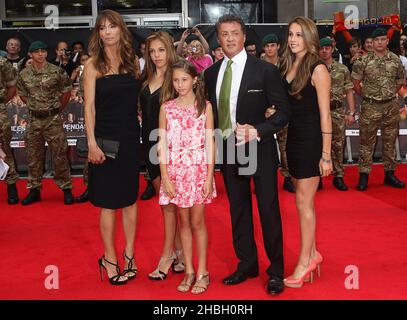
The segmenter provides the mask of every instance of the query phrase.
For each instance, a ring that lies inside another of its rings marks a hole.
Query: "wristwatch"
[[[349,115],[353,117],[355,116],[356,112],[348,112],[348,116]]]

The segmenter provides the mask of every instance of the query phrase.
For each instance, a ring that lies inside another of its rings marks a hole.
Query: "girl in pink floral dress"
[[[164,212],[173,210],[175,205],[179,209],[180,221],[180,232],[185,262],[185,277],[177,288],[180,292],[188,292],[192,286],[191,293],[198,294],[205,292],[209,284],[209,274],[207,270],[207,233],[205,221],[205,204],[210,203],[216,195],[215,185],[213,175],[214,171],[215,151],[213,128],[214,128],[212,106],[204,97],[203,85],[198,78],[198,74],[194,66],[189,62],[182,60],[171,66],[172,81],[166,81],[163,86],[163,105],[161,106],[159,119],[160,137],[158,149],[161,175],[161,184],[159,202],[163,207]],[[195,274],[192,258],[193,234],[198,252],[198,264],[197,273]]]

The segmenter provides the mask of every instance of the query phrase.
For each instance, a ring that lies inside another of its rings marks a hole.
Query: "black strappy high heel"
[[[138,271],[137,267],[133,269],[134,254],[132,258],[130,258],[129,259],[124,250],[123,255],[124,260],[129,260],[128,264],[126,269],[123,270],[123,276],[127,277],[128,280],[133,280],[136,276]],[[130,272],[130,276],[129,274]]]
[[[101,281],[103,281],[103,269],[105,270],[110,283],[110,284],[115,285],[122,285],[126,284],[128,280],[121,280],[120,282],[120,278],[124,276],[120,273],[120,269],[118,265],[119,264],[115,264],[107,260],[106,260],[104,256],[102,256],[98,261],[99,266],[100,270]],[[116,269],[117,275],[113,276],[109,278],[108,273],[106,267],[103,263],[103,261],[104,261],[109,264],[116,267]]]

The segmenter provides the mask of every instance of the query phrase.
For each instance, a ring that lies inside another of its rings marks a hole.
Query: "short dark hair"
[[[255,42],[251,40],[246,40],[248,41],[245,41],[244,45],[245,49],[247,46],[256,45],[256,43]]]
[[[239,17],[231,14],[226,14],[220,17],[219,18],[215,25],[216,35],[218,35],[219,29],[221,24],[224,23],[228,23],[235,22],[239,24],[240,24],[242,31],[245,35],[246,31],[245,28],[245,24],[243,20]]]
[[[82,46],[83,49],[85,49],[85,46],[83,42],[81,41],[74,41],[71,46],[71,49],[73,49],[75,45],[79,45],[78,44]]]
[[[348,42],[348,46],[350,47],[356,44],[360,47],[362,47],[362,43],[360,38],[358,37],[352,37],[352,39]]]

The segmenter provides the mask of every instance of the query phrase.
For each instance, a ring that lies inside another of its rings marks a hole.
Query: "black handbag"
[[[107,158],[114,160],[118,159],[118,154],[120,143],[121,142],[107,139],[100,138],[96,138],[96,142],[99,147],[104,153]],[[76,146],[76,152],[78,156],[79,157],[83,158],[87,158],[88,156],[88,149],[87,138],[85,137],[80,137],[77,139]]]

